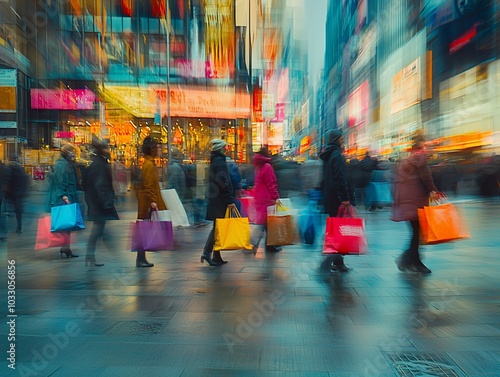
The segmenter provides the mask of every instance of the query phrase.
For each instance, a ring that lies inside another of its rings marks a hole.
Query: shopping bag
[[[188,217],[184,207],[175,189],[168,189],[166,190],[161,190],[161,194],[164,201],[166,205],[168,210],[170,210],[170,215],[173,227],[177,227],[181,226],[184,227],[189,227],[190,225]]]
[[[254,198],[252,197],[246,196],[248,197],[240,197],[239,200],[241,204],[241,216],[244,217],[248,217],[250,223],[254,223],[256,219],[256,211],[254,203]]]
[[[77,203],[73,203],[69,204],[65,204],[60,206],[56,206],[51,208],[51,225],[50,232],[67,231],[72,231],[81,230],[85,228],[83,218],[81,212],[80,205]]]
[[[153,212],[157,214],[151,217],[153,221],[145,220],[147,221],[138,221],[131,223],[131,245],[130,249],[133,251],[141,250],[150,251],[174,250],[174,245],[173,226],[171,221],[160,221],[156,210]]]
[[[252,246],[250,242],[250,226],[248,218],[242,217],[235,207],[228,207],[225,214],[225,218],[217,218],[215,221],[215,241],[214,250],[218,251],[223,250],[239,250],[244,249],[251,250]]]
[[[355,210],[351,205],[346,208],[341,207],[336,217],[328,217],[326,221],[325,236],[323,251],[323,254],[340,254],[344,255],[349,254],[361,254],[366,252],[367,244],[364,220],[358,217]]]
[[[281,201],[277,201],[275,206],[268,207],[267,224],[267,233],[266,246],[278,246],[291,245],[295,243],[295,229],[293,217],[290,208],[285,206]]]
[[[386,182],[370,182],[368,186],[366,187],[365,192],[366,197],[365,202],[371,206],[376,204],[378,205],[391,204],[393,201],[390,183]]]
[[[470,238],[470,234],[464,218],[453,204],[441,201],[442,204],[430,205],[418,209],[418,215],[420,227],[421,239],[421,244],[437,244],[466,238]]]
[[[298,219],[300,236],[303,243],[311,245],[314,244],[317,232],[319,228],[320,220],[320,212],[316,208],[316,202],[312,201],[308,205],[308,209],[304,212],[300,214]]]
[[[34,251],[55,247],[60,247],[71,244],[71,234],[68,232],[50,232],[51,224],[51,216],[45,216],[38,219],[38,223]]]

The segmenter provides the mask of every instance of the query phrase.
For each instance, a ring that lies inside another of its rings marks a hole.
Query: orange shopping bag
[[[454,241],[459,239],[470,238],[470,234],[464,218],[453,204],[444,202],[443,204],[431,205],[418,209],[418,213],[421,235],[421,242],[424,244],[435,244]]]

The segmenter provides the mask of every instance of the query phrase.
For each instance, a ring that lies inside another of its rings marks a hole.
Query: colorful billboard
[[[31,89],[31,109],[38,109],[61,110],[90,110],[94,108],[94,102],[97,100],[95,95],[90,89],[77,89],[73,90],[67,89]]]

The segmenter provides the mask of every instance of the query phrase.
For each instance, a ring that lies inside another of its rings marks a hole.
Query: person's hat
[[[71,154],[75,154],[76,148],[75,146],[70,143],[65,143],[61,148],[61,154],[65,155],[67,156]]]
[[[327,137],[328,143],[331,143],[336,141],[342,137],[342,133],[340,130],[336,129],[329,131]]]
[[[214,139],[210,141],[211,147],[211,151],[217,151],[223,149],[227,144],[224,140],[220,139]]]
[[[109,145],[104,141],[99,139],[96,135],[92,134],[92,146],[98,150],[102,151],[107,149]]]

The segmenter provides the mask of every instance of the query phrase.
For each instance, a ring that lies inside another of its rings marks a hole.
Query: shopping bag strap
[[[230,205],[226,208],[225,217],[226,218],[241,218],[241,215],[235,205]]]
[[[337,215],[337,217],[350,218],[356,218],[358,217],[356,208],[350,204],[346,205],[341,205],[338,210]]]
[[[158,222],[156,221],[160,221],[159,216],[158,210],[156,209],[151,209],[150,212],[150,218],[149,220],[153,222],[153,221]]]
[[[275,213],[278,212],[282,212],[287,211],[290,209],[284,205],[281,201],[282,200],[277,199],[275,205]]]
[[[429,206],[436,206],[446,204],[449,202],[448,197],[443,193],[438,193],[438,196],[433,198],[432,196],[429,196]]]

